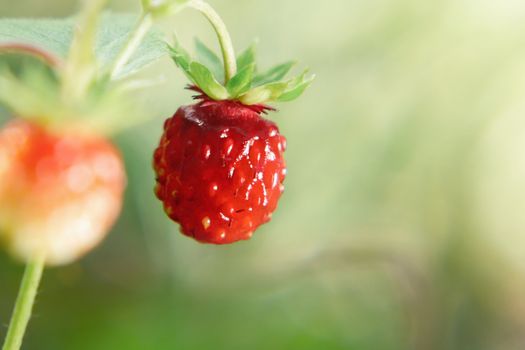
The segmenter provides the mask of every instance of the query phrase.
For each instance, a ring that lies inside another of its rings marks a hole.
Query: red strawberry
[[[165,122],[164,133],[154,156],[154,167],[157,174],[156,196],[163,202],[166,213],[174,220],[180,223],[183,234],[207,243],[224,244],[250,238],[255,229],[262,224],[269,221],[284,188],[282,184],[286,171],[283,155],[287,142],[274,123],[261,117],[264,107],[256,106],[246,106],[238,102],[205,100],[197,104],[180,108],[174,116]]]
[[[236,58],[231,41],[219,16],[208,6],[193,6],[206,16],[217,32],[223,55],[224,69],[222,74],[220,59],[200,41],[196,43],[198,61],[193,59],[177,42],[171,49],[171,55],[175,62],[192,82],[190,89],[199,92],[200,102],[190,106],[181,107],[164,125],[164,133],[154,155],[154,166],[157,176],[156,196],[163,202],[165,210],[169,217],[180,224],[182,233],[204,243],[224,244],[249,239],[258,227],[269,220],[284,189],[283,184],[286,173],[285,162],[283,156],[286,146],[286,139],[280,135],[276,124],[260,116],[271,108],[266,103],[290,101],[301,95],[314,79],[305,72],[293,79],[283,80],[294,64],[290,62],[276,66],[265,72],[258,74],[256,70],[254,47],[249,48]],[[200,62],[207,62],[209,66],[205,66]]]
[[[14,255],[26,260],[41,252],[45,254],[47,263],[53,265],[68,263],[90,250],[101,241],[115,221],[121,209],[123,192],[125,185],[125,175],[121,157],[116,149],[108,142],[99,138],[79,135],[53,134],[36,125],[17,119],[0,130],[0,222],[0,236]]]

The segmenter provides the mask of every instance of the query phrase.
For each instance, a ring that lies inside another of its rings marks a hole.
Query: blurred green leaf
[[[75,18],[53,19],[13,19],[5,18],[0,20],[0,43],[11,43],[16,42],[35,46],[53,53],[63,58],[67,55],[71,45],[75,23]],[[102,17],[94,49],[99,63],[103,66],[107,66],[114,60],[125,43],[129,34],[135,26],[137,18],[135,15],[123,14],[105,13]],[[166,54],[166,48],[160,32],[156,30],[151,30],[130,60],[122,70],[119,77],[123,77],[135,72]]]

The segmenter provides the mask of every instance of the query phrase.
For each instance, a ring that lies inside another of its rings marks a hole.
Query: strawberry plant
[[[236,57],[229,33],[221,19],[211,6],[200,0],[142,0],[143,11],[137,22],[132,16],[102,13],[106,0],[86,1],[79,18],[59,20],[0,19],[0,101],[14,116],[0,131],[0,240],[12,256],[26,263],[26,269],[4,345],[3,350],[20,349],[44,267],[68,264],[80,258],[101,242],[117,219],[121,210],[126,178],[122,157],[107,138],[124,128],[142,121],[142,114],[132,102],[131,92],[138,81],[130,75],[168,52],[191,81],[190,89],[197,92],[197,104],[180,108],[165,124],[164,133],[154,155],[154,167],[157,174],[156,192],[170,218],[180,223],[183,233],[202,242],[222,244],[250,238],[257,227],[269,220],[284,189],[286,140],[275,124],[261,116],[275,109],[268,104],[293,100],[303,93],[313,79],[306,71],[297,77],[285,79],[294,63],[284,63],[261,73],[257,70],[253,46]],[[201,43],[197,42],[198,59],[193,59],[177,42],[169,48],[153,26],[156,20],[176,13],[186,8],[196,9],[206,17],[215,29],[221,48],[222,60]]]

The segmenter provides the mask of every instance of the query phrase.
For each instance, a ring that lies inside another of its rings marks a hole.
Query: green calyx
[[[51,69],[30,59],[18,57],[13,57],[13,64],[4,63],[0,64],[0,102],[12,112],[14,116],[42,125],[51,130],[74,130],[79,133],[110,135],[118,131],[141,122],[144,117],[135,112],[136,108],[128,102],[130,98],[130,90],[126,83],[118,83],[102,78],[93,80],[82,94],[81,98],[74,99],[69,96],[64,97],[62,77]]]
[[[223,66],[220,58],[197,38],[196,43],[196,57],[192,58],[176,39],[174,46],[169,46],[171,56],[175,62],[184,72],[190,81],[200,89],[210,98],[214,100],[236,100],[246,105],[265,104],[273,102],[284,102],[293,100],[301,95],[312,82],[315,76],[308,75],[308,69],[298,76],[291,78],[285,78],[296,62],[288,62],[278,65],[263,72],[258,71],[255,60],[255,44],[238,55],[236,60],[237,70],[230,80],[225,80]]]

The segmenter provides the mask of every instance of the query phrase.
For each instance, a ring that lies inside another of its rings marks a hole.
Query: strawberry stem
[[[221,49],[224,64],[225,80],[225,84],[233,77],[234,77],[237,71],[236,57],[231,37],[224,22],[219,15],[209,4],[202,0],[191,0],[187,5],[200,12],[204,15],[213,27],[217,35]]]
[[[45,264],[44,256],[39,256],[27,264],[24,274],[15,306],[6,338],[2,350],[19,350],[29,321],[40,281],[42,276]]]
[[[121,70],[124,66],[129,60],[144,38],[152,26],[154,21],[153,16],[150,12],[144,12],[141,16],[133,32],[130,36],[128,41],[122,50],[117,57],[110,71],[110,76],[112,80],[119,74]]]

